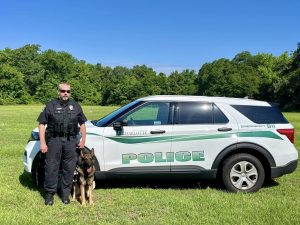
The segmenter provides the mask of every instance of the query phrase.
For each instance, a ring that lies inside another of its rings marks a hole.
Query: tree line
[[[90,64],[77,59],[67,52],[50,50],[41,51],[41,46],[34,44],[15,49],[6,48],[0,51],[0,105],[11,104],[20,104],[43,103],[57,97],[57,84],[63,81],[69,82],[72,86],[72,97],[83,104],[106,105],[123,105],[139,97],[151,95],[201,95],[212,96],[245,97],[280,103],[280,107],[293,110],[300,109],[300,42],[295,50],[290,53],[286,52],[277,57],[271,54],[260,53],[253,55],[246,51],[239,53],[232,59],[221,58],[209,63],[205,63],[198,71],[186,69],[181,72],[175,71],[168,76],[163,73],[157,73],[151,68],[145,65],[137,65],[131,68],[117,66],[113,68],[99,64]]]

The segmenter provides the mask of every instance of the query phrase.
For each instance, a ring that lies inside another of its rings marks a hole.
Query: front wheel
[[[44,166],[45,168],[45,154],[42,154],[40,151],[36,156],[34,160],[32,165],[32,169],[31,172],[34,184],[38,187],[42,188],[44,187],[45,171]]]
[[[265,173],[264,168],[259,160],[255,157],[249,154],[243,153],[237,154],[231,156],[224,161],[222,169],[222,176],[223,182],[227,190],[234,192],[254,192],[259,190],[263,184],[265,177]]]

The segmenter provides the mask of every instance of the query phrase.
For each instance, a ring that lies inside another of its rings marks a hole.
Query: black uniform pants
[[[57,190],[58,178],[58,172],[61,163],[62,166],[61,198],[67,198],[69,195],[71,190],[75,168],[76,167],[77,157],[76,149],[77,139],[75,136],[71,136],[69,139],[65,137],[51,137],[47,143],[48,150],[46,154],[45,165],[45,179],[44,188],[46,192],[54,194]]]

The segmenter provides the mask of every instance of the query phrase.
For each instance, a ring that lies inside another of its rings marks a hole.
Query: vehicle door
[[[174,152],[174,162],[171,163],[171,171],[184,172],[182,171],[191,172],[206,169],[211,169],[212,164],[217,155],[227,146],[237,143],[237,137],[236,133],[238,128],[236,122],[232,116],[223,109],[221,105],[217,106],[216,104],[208,102],[179,102],[175,108],[174,125],[173,132],[172,147],[171,151]]]
[[[138,106],[115,120],[114,124],[118,123],[122,125],[120,130],[115,130],[113,124],[109,126],[105,127],[103,135],[104,137],[104,152],[105,170],[108,171],[124,173],[139,173],[170,172],[170,160],[168,160],[168,154],[171,149],[171,139],[172,127],[171,123],[172,113],[172,109],[169,102],[147,102]]]

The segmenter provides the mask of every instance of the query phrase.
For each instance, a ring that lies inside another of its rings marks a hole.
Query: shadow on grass
[[[27,188],[33,191],[38,191],[43,198],[44,198],[45,193],[43,189],[36,186],[30,174],[25,171],[23,171],[23,173],[19,176],[19,180],[22,185]]]
[[[158,178],[156,179],[152,178],[145,179],[139,178],[135,179],[128,179],[106,180],[96,181],[96,189],[103,189],[120,188],[124,189],[129,188],[140,188],[163,189],[208,189],[208,188],[224,192],[228,192],[222,183],[217,180],[201,180],[186,178],[167,178],[162,179]],[[279,185],[280,184],[272,179],[266,180],[262,187],[263,189],[267,188],[271,188]]]
[[[189,178],[133,178],[125,179],[120,178],[114,180],[110,179],[106,180],[96,180],[96,189],[106,189],[119,188],[123,189],[132,188],[140,188],[163,189],[178,189],[182,190],[187,189],[208,189],[208,188],[224,192],[228,192],[222,184],[216,180],[201,180]],[[24,171],[19,177],[19,180],[21,184],[29,189],[34,191],[38,191],[43,198],[45,195],[43,188],[38,188],[33,181],[31,175]],[[268,179],[270,180],[266,180],[262,188],[271,188],[279,185],[279,183],[272,179]]]
[[[269,188],[274,187],[279,185],[280,184],[276,181],[272,179],[267,179],[264,183],[263,188]]]
[[[202,180],[200,181],[195,179],[183,178],[150,178],[145,179],[141,178],[129,178],[131,179],[126,179],[106,180],[96,181],[96,189],[103,189],[120,188],[124,189],[131,188],[140,188],[163,189],[205,189],[210,188],[215,189],[222,190],[222,187],[216,181],[212,180]]]

